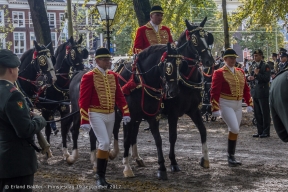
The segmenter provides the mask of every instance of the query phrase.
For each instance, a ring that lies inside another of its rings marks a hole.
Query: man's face
[[[262,55],[258,54],[254,54],[254,59],[256,62],[260,62],[262,59]]]
[[[284,57],[280,57],[281,62],[284,63],[287,61],[287,57],[285,55]]]
[[[163,19],[163,14],[161,13],[156,13],[158,12],[150,14],[150,18],[152,22],[156,25],[160,25]]]
[[[272,57],[273,61],[276,61],[277,59],[277,57],[273,56]]]
[[[10,80],[13,80],[13,84],[18,78],[18,76],[19,68],[17,67],[15,68],[8,68],[8,72],[10,73],[12,79]]]
[[[110,57],[105,57],[101,58],[96,58],[96,62],[99,67],[105,70],[110,69],[111,67],[111,63],[112,61]]]
[[[226,64],[230,67],[234,67],[236,63],[236,57],[230,56],[229,57],[225,57],[224,60]]]

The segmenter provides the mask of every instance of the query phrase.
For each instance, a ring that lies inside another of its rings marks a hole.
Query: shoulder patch
[[[17,104],[21,110],[22,109],[24,108],[24,104],[23,101],[17,101]]]
[[[268,67],[266,67],[266,71],[270,71],[270,68]]]

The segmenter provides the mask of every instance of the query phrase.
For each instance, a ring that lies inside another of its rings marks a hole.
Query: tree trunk
[[[145,25],[150,19],[150,14],[151,6],[149,0],[133,0],[134,9],[136,14],[136,16],[138,20],[139,26]]]
[[[229,36],[229,29],[227,16],[226,1],[227,0],[222,0],[223,17],[224,32],[224,36],[225,48],[226,49],[230,47]]]
[[[49,24],[47,14],[43,0],[28,0],[29,5],[34,29],[34,32],[37,42],[46,46],[47,45],[51,42],[51,33]],[[52,55],[54,55],[53,47],[52,43],[51,43],[48,48],[49,48]],[[56,23],[56,19],[55,17],[55,21]]]

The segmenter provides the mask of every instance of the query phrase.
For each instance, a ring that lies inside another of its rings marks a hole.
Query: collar
[[[158,32],[159,26],[160,25],[156,25],[151,21],[149,22],[156,32]]]
[[[233,74],[235,70],[235,68],[233,67],[229,67],[226,63],[225,65]]]
[[[15,84],[10,81],[5,79],[0,79],[1,80],[5,81],[13,85]]]
[[[105,70],[98,66],[98,64],[96,64],[96,68],[104,75],[106,75],[106,71]]]

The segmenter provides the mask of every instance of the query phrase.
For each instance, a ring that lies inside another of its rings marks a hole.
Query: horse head
[[[87,59],[88,57],[88,51],[87,49],[82,47],[81,44],[83,40],[82,36],[80,36],[79,40],[76,42],[74,41],[73,36],[71,36],[66,45],[66,58],[71,67],[73,67],[76,71],[81,70],[84,68],[83,61],[83,59]]]
[[[213,43],[214,42],[214,38],[212,34],[204,30],[204,26],[206,22],[207,18],[206,16],[202,22],[201,22],[199,26],[193,25],[192,25],[187,21],[189,20],[185,20],[186,26],[187,28],[185,32],[179,40],[178,47],[178,51],[180,51],[179,49],[183,49],[185,45],[187,45],[185,50],[182,51],[184,56],[189,57],[194,53],[193,57],[191,58],[200,60],[205,67],[211,67],[214,63],[214,59],[211,53],[211,51],[210,47]],[[183,42],[184,37],[185,39]]]
[[[34,47],[33,58],[32,62],[35,62],[35,66],[36,70],[37,71],[44,74],[45,77],[48,76],[48,81],[49,83],[54,83],[57,79],[55,73],[54,67],[53,66],[52,57],[49,49],[47,47],[50,45],[44,46],[45,45],[40,46],[35,40],[34,42]],[[50,81],[51,79],[51,82]]]

